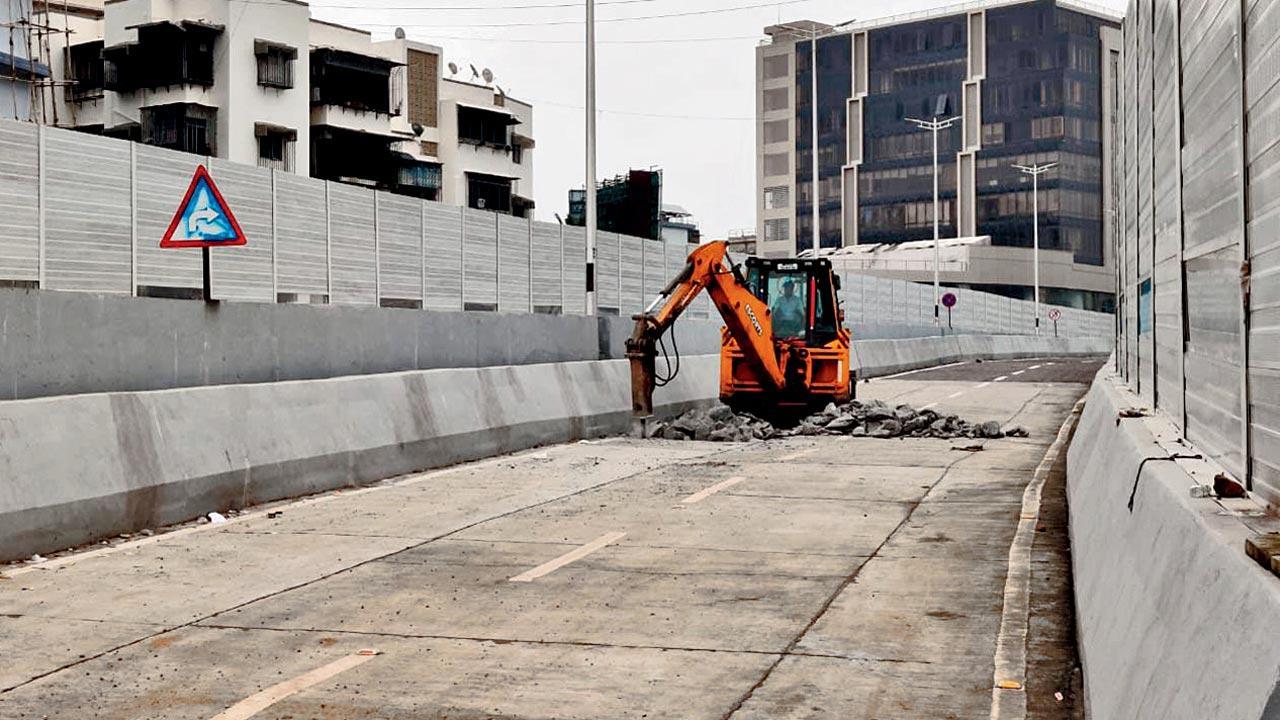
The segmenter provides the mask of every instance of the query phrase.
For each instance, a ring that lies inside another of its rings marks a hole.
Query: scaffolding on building
[[[55,94],[59,88],[74,85],[76,80],[53,78],[51,71],[55,52],[60,52],[63,58],[67,57],[73,32],[69,25],[70,0],[62,0],[62,27],[55,26],[50,10],[51,0],[3,0],[6,4],[5,21],[0,23],[7,36],[7,47],[0,48],[7,55],[8,63],[0,66],[0,80],[9,81],[10,87],[12,117],[19,120],[26,119],[42,124],[59,125],[57,100]],[[23,113],[19,103],[20,88],[26,89],[29,112]],[[0,116],[7,116],[6,108],[0,103]]]

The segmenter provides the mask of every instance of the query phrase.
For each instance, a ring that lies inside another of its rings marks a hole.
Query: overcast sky
[[[664,201],[684,206],[693,213],[707,236],[722,237],[729,230],[754,228],[754,50],[768,24],[808,18],[834,24],[854,18],[863,20],[955,4],[936,0],[597,0],[598,174],[604,178],[634,168],[658,167],[664,170]],[[583,2],[568,0],[314,0],[312,10],[314,17],[370,29],[377,39],[389,38],[397,25],[405,28],[408,38],[443,46],[446,60],[465,68],[457,77],[469,80],[468,64],[490,68],[508,95],[534,104],[536,217],[547,221],[566,213],[568,189],[584,185],[584,93]],[[1095,0],[1121,10],[1126,0]]]

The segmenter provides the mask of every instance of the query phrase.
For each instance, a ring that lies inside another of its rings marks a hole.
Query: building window
[[[193,21],[151,23],[137,27],[137,42],[104,49],[104,87],[109,90],[126,93],[144,89],[192,85],[208,87],[214,83],[214,51],[215,41],[222,28]]]
[[[1031,135],[1032,139],[1057,138],[1063,136],[1064,130],[1064,118],[1060,116],[1033,118],[1031,121]]]
[[[782,142],[786,142],[790,140],[788,120],[776,120],[763,123],[763,142],[767,144]]]
[[[170,104],[143,108],[141,112],[141,135],[144,143],[156,146],[203,155],[216,155],[213,140],[216,136],[216,109],[193,104]]]
[[[790,73],[790,69],[789,54],[766,56],[763,61],[764,80],[772,80],[787,77]]]
[[[984,146],[1004,144],[1005,140],[1005,122],[998,123],[984,124],[982,127],[982,143]]]
[[[790,168],[789,157],[787,153],[772,153],[764,155],[764,176],[784,176],[789,174]]]
[[[257,64],[257,81],[260,86],[285,89],[294,87],[293,65],[298,53],[295,48],[255,39],[255,53]]]
[[[103,41],[99,40],[71,46],[67,50],[67,80],[72,81],[67,90],[68,99],[74,101],[99,98],[103,96],[104,82],[104,68]]]
[[[399,109],[393,105],[391,94],[391,71],[395,64],[388,60],[330,48],[313,49],[310,56],[311,93],[312,104],[340,106],[356,110],[392,115],[399,114]]]
[[[500,213],[510,213],[512,208],[512,179],[475,173],[466,173],[468,189],[467,198],[468,207]]]
[[[790,190],[788,186],[777,186],[764,189],[764,205],[766,210],[782,209],[790,207]]]
[[[295,130],[261,123],[255,123],[255,130],[258,146],[258,166],[289,172],[295,171],[294,154],[297,134]]]
[[[511,115],[501,112],[463,106],[459,105],[457,111],[458,138],[460,143],[505,148],[510,145],[509,128],[514,119]]]
[[[439,157],[439,146],[437,142],[423,141],[420,144],[423,155],[434,157]]]
[[[768,112],[788,109],[789,105],[789,88],[766,89],[763,94],[764,106],[765,112]]]
[[[764,242],[776,242],[790,240],[790,218],[780,218],[765,220],[764,225]]]

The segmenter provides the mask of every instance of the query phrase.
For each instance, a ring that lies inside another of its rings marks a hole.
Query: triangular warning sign
[[[160,243],[161,248],[214,247],[245,245],[247,240],[238,222],[204,166],[198,166],[185,195]]]

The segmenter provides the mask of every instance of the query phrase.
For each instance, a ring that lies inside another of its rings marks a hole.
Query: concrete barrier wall
[[[631,333],[632,320],[620,317],[430,311],[370,307],[231,303],[212,305],[194,301],[123,297],[0,288],[0,400],[100,392],[137,391],[213,385],[311,379],[440,368],[462,368],[622,358],[622,339]],[[682,352],[692,355],[718,352],[720,323],[684,317],[677,331]]]
[[[240,302],[207,305],[203,302],[0,288],[0,400],[100,392],[140,391],[212,385],[315,379],[426,369],[480,367],[624,358],[624,343],[635,325],[630,317],[433,311],[353,306],[322,306]],[[676,323],[667,350],[689,356],[719,352],[721,322],[685,316]],[[937,330],[889,325],[853,326],[855,339],[896,338]]]
[[[625,432],[630,428],[630,379],[627,361],[612,360],[478,368],[430,370],[319,380],[218,386],[149,392],[98,394],[0,402],[0,561],[68,547],[106,536],[188,520],[204,513],[375,481],[393,476],[545,444]],[[713,399],[717,386],[718,356],[685,357],[678,379],[655,392],[659,410],[670,412]]]
[[[106,536],[188,520],[204,513],[375,481],[393,476],[544,444],[627,431],[630,424],[630,376],[625,359],[415,371],[268,383],[230,384],[154,391],[86,394],[0,402],[0,560],[64,548]],[[860,341],[854,346],[869,374],[959,359],[968,350],[993,359],[1017,352],[1047,354],[1051,344],[1042,340],[1036,348],[995,337],[963,343],[936,338],[904,341]],[[677,381],[655,392],[661,413],[714,401],[718,392],[719,355],[684,355]],[[1065,355],[1082,351],[1083,340],[1051,350]]]
[[[1217,470],[1204,460],[1167,460],[1171,451],[1193,455],[1195,451],[1175,441],[1180,435],[1164,417],[1116,420],[1121,409],[1144,405],[1106,368],[1096,378],[1068,455],[1068,496],[1078,629],[1089,711],[1095,720],[1251,720],[1280,718],[1280,644],[1275,627],[1280,613],[1280,581],[1246,556],[1243,541],[1252,533],[1280,529],[1253,499],[1220,500],[1190,497],[1191,486],[1211,482]]]
[[[927,367],[974,359],[994,360],[1052,356],[1062,357],[1067,356],[1100,355],[1110,352],[1112,344],[1111,338],[1056,338],[1017,336],[956,335],[945,337],[916,338],[895,340],[862,340],[854,342],[852,362],[860,377],[875,377]]]

